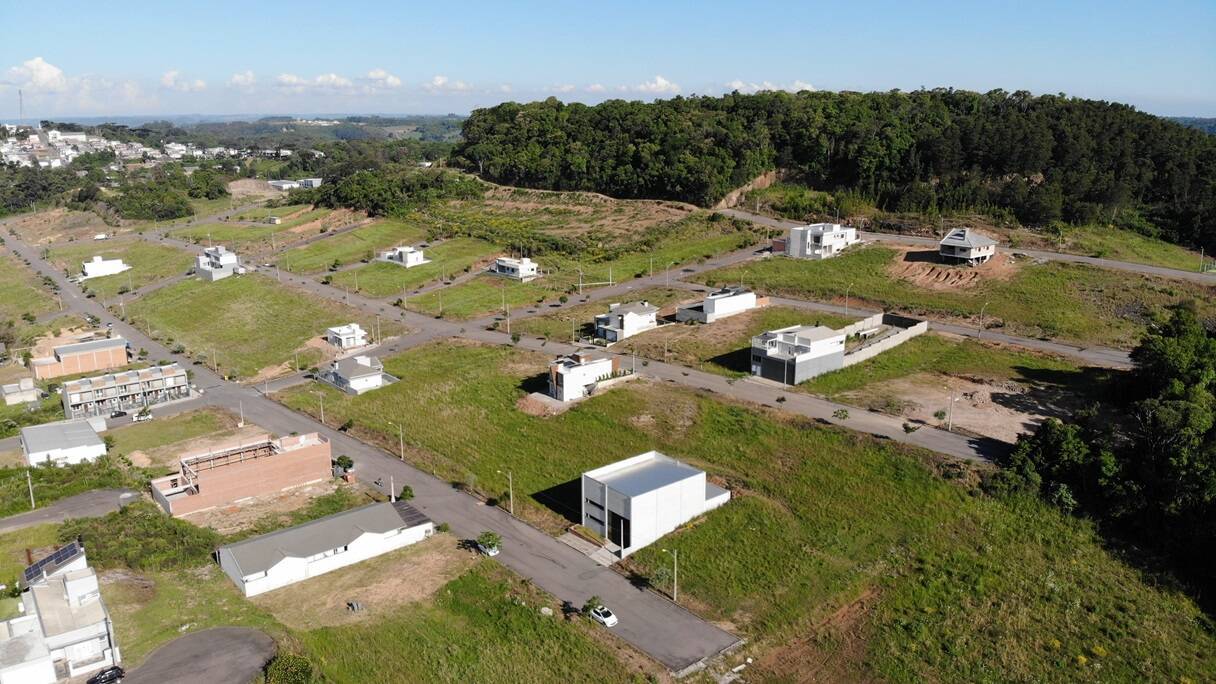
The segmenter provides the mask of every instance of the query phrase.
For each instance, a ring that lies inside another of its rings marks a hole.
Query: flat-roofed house
[[[294,189],[299,189],[301,186],[299,182],[291,180],[271,180],[267,182],[269,186],[277,190],[285,192]]]
[[[597,355],[582,353],[577,353],[567,356],[558,356],[550,366],[549,375],[549,395],[560,401],[568,402],[588,396],[594,389],[598,382],[612,378],[620,371],[618,358],[614,356]]]
[[[91,260],[82,263],[82,274],[79,279],[82,281],[95,278],[118,274],[129,270],[131,267],[125,263],[121,258],[107,259],[101,256],[93,256]]]
[[[203,252],[196,257],[196,270],[199,276],[208,281],[213,282],[241,272],[238,256],[222,245],[204,248]]]
[[[791,227],[784,243],[785,253],[790,257],[820,260],[833,257],[846,248],[860,242],[855,228],[831,223],[817,223],[803,226]]]
[[[844,367],[846,333],[823,326],[794,326],[768,331],[752,338],[751,361],[752,374],[787,384],[797,384],[821,374]]]
[[[328,328],[326,332],[326,339],[330,344],[343,350],[359,348],[367,345],[367,334],[357,322]]]
[[[707,482],[705,472],[656,451],[650,451],[582,474],[581,481],[582,505],[582,524],[607,539],[609,551],[623,558],[652,543],[692,519],[724,504],[730,499],[730,492]]]
[[[105,443],[88,420],[69,420],[20,428],[20,441],[26,461],[31,466],[46,463],[56,465],[68,465],[93,461],[107,453]]]
[[[676,313],[677,321],[684,322],[692,321],[704,323],[708,323],[755,308],[759,305],[756,295],[750,290],[740,287],[725,287],[710,293],[700,304],[678,308]]]
[[[595,336],[610,342],[616,342],[657,327],[658,307],[652,305],[647,301],[644,300],[625,304],[614,303],[609,305],[609,312],[595,316]]]
[[[323,178],[304,178],[296,180],[300,188],[307,189],[317,188],[323,184]]]
[[[407,502],[379,502],[218,548],[216,555],[221,568],[247,597],[255,596],[387,553],[421,541],[434,533],[434,523]]]
[[[537,263],[528,258],[498,257],[491,266],[488,272],[494,275],[510,278],[526,282],[539,277],[539,271]]]
[[[170,514],[179,517],[229,504],[245,498],[272,494],[332,478],[331,448],[329,441],[317,432],[275,439],[264,435],[225,447],[184,455],[179,460],[179,472],[153,480],[151,484],[153,499]]]
[[[30,403],[37,402],[40,398],[40,390],[35,384],[33,378],[21,378],[15,383],[4,384],[0,389],[0,392],[3,396],[5,405],[10,406],[25,403]]]
[[[65,416],[72,418],[108,415],[116,411],[129,411],[189,398],[191,393],[187,371],[176,363],[102,375],[65,382],[60,390]]]
[[[386,262],[395,264],[409,268],[431,262],[424,258],[424,251],[410,246],[398,246],[381,253],[381,260]]]
[[[53,348],[51,356],[32,359],[30,365],[36,379],[50,379],[63,376],[106,370],[128,365],[128,342],[123,337],[113,337],[69,344]]]
[[[969,228],[957,228],[952,230],[939,242],[939,255],[946,260],[974,265],[985,263],[995,254],[997,242]]]
[[[384,372],[383,364],[377,357],[365,355],[357,355],[336,360],[321,377],[345,392],[357,395],[374,390],[396,381],[395,377]]]

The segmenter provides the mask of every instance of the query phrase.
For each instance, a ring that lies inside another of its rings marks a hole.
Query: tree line
[[[551,189],[595,191],[622,198],[662,198],[709,205],[766,170],[784,168],[816,189],[854,191],[889,210],[931,212],[974,210],[1008,212],[1024,224],[1112,222],[1183,244],[1216,248],[1216,138],[1125,105],[1062,96],[996,90],[986,93],[938,89],[906,93],[778,92],[670,99],[647,103],[612,100],[593,106],[549,100],[524,104],[509,102],[476,111],[464,123],[463,140],[453,152],[453,163],[505,184]]]

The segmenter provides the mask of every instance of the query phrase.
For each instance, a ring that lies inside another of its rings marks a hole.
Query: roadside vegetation
[[[105,456],[94,462],[64,466],[40,465],[31,468],[21,467],[10,467],[0,468],[0,517],[31,511],[28,484],[32,484],[35,501],[40,508],[64,498],[96,489],[122,487],[140,488],[143,479],[138,471],[126,468],[117,458]],[[27,484],[27,471],[30,479]]]

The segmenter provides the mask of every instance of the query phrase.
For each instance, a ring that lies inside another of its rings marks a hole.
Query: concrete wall
[[[877,341],[845,355],[844,360],[844,366],[847,367],[874,357],[883,352],[898,346],[910,339],[926,332],[929,324],[925,321],[921,321],[909,327],[905,327],[897,333]]]
[[[171,515],[181,516],[227,504],[243,498],[269,494],[330,478],[332,474],[330,443],[324,442],[269,456],[201,471],[196,481],[199,494],[177,497],[168,501]],[[289,443],[290,438],[284,438],[284,446]]]
[[[127,365],[128,359],[126,348],[122,345],[113,348],[65,355],[59,358],[51,357],[33,360],[31,364],[34,376],[39,379],[47,379],[69,375],[112,369]]]

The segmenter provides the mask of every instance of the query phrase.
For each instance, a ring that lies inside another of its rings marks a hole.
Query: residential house
[[[614,303],[609,305],[609,312],[595,316],[595,336],[610,342],[618,342],[632,336],[657,327],[657,316],[660,309],[644,300],[625,304]]]
[[[692,321],[704,323],[711,323],[717,320],[743,312],[757,307],[760,303],[755,294],[750,290],[740,287],[726,287],[715,291],[706,296],[702,303],[677,309],[677,321],[684,322]]]
[[[860,242],[855,228],[832,223],[817,223],[803,226],[791,227],[784,243],[785,253],[790,257],[820,260],[835,256],[844,249]]]
[[[156,405],[189,398],[191,394],[187,371],[176,363],[156,366],[85,378],[64,382],[61,393],[65,416],[72,418],[109,415],[115,411],[135,411]]]
[[[304,178],[297,181],[300,188],[309,189],[315,188],[321,186],[323,182],[323,178]]]
[[[121,258],[111,259],[106,259],[101,256],[93,256],[91,260],[82,263],[82,274],[79,278],[80,281],[117,274],[129,270],[131,267],[125,264]]]
[[[272,494],[332,478],[331,449],[329,441],[317,432],[274,439],[266,434],[237,444],[184,455],[179,460],[179,472],[151,481],[152,498],[171,515],[179,517],[229,504],[245,498]]]
[[[939,255],[945,260],[957,263],[965,263],[969,265],[983,264],[995,255],[997,242],[969,228],[958,228],[952,230],[939,242]]]
[[[751,365],[751,374],[787,384],[795,385],[826,372],[842,368],[844,364],[846,333],[817,325],[813,326],[793,326],[765,332],[752,338]]]
[[[33,378],[21,378],[15,383],[5,384],[0,388],[0,392],[3,396],[6,407],[20,404],[37,402],[41,397],[41,393],[39,389],[35,384]]]
[[[620,372],[619,360],[616,356],[593,355],[583,353],[576,353],[571,355],[557,357],[549,367],[549,395],[562,402],[574,401],[589,395],[595,388],[598,382],[612,378]]]
[[[216,554],[221,568],[248,598],[387,553],[421,541],[434,533],[434,523],[407,502],[382,502],[350,510],[219,548]]]
[[[212,282],[243,272],[236,254],[227,250],[223,245],[204,248],[203,252],[196,257],[196,271],[204,279]]]
[[[267,183],[273,188],[280,191],[287,191],[300,188],[301,186],[298,182],[290,180],[271,180]]]
[[[20,432],[20,441],[27,464],[31,466],[46,463],[57,465],[69,465],[93,461],[107,453],[104,441],[90,422],[86,420],[69,420],[59,422],[23,427]]]
[[[539,275],[538,264],[527,258],[498,257],[490,267],[489,273],[526,282],[536,279]]]
[[[582,505],[581,516],[582,525],[607,539],[607,550],[623,558],[652,543],[692,519],[724,504],[730,499],[730,492],[707,482],[705,473],[656,451],[651,451],[581,474]]]
[[[282,218],[278,216],[269,216],[266,218],[266,222],[271,225],[280,225],[282,222]]]
[[[423,250],[408,246],[398,246],[381,253],[381,260],[403,266],[407,268],[429,263],[429,260],[425,259]]]
[[[129,358],[127,341],[122,336],[92,340],[53,347],[52,356],[32,359],[30,365],[36,379],[43,380],[69,375],[112,369],[127,365]]]
[[[88,565],[84,548],[79,542],[72,542],[26,568],[19,583],[21,591],[18,615],[0,623],[0,684],[49,684],[70,678],[79,678],[122,661],[111,620],[100,592],[97,574]]]
[[[348,393],[358,395],[374,390],[397,381],[397,378],[384,372],[383,365],[379,359],[373,356],[358,355],[337,360],[321,375],[321,379]]]
[[[353,349],[368,346],[367,334],[358,323],[350,323],[345,325],[328,328],[326,332],[326,340],[332,345],[344,350]]]

